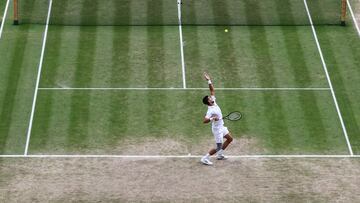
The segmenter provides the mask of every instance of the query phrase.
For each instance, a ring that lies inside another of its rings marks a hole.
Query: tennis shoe
[[[217,160],[225,160],[228,158],[226,157],[222,154],[218,154],[217,156]]]
[[[213,164],[208,158],[204,157],[203,158],[202,156],[201,161],[204,165],[213,165]]]

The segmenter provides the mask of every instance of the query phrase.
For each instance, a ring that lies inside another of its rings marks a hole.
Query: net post
[[[13,7],[14,5],[14,18],[13,23],[14,25],[18,25],[19,24],[19,20],[18,16],[19,18],[18,11],[18,0],[13,0],[13,5],[14,3]]]
[[[347,0],[342,0],[341,5],[341,25],[344,26],[346,25],[346,10],[347,10],[346,8],[347,4]]]

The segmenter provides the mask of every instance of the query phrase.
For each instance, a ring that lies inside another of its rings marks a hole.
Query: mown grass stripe
[[[3,15],[5,10],[6,4],[8,0],[0,0],[0,16],[1,18],[0,23],[2,19],[2,17]]]
[[[194,74],[191,74],[193,68],[195,67],[199,67],[201,62],[200,61],[201,57],[200,56],[199,40],[197,39],[199,34],[197,26],[185,26],[187,27],[183,27],[183,29],[186,33],[187,34],[183,36],[184,56],[186,58],[191,58],[191,60],[186,60],[185,62],[185,66],[186,66],[188,70],[187,70],[185,75],[187,79],[191,81],[195,78],[196,78]],[[195,9],[193,8],[194,4],[190,4],[193,5],[189,8],[191,8],[190,14],[195,16]]]
[[[71,106],[69,122],[69,127],[67,135],[67,147],[72,148],[70,147],[76,146],[80,148],[87,148],[89,140],[88,141],[89,130],[90,108],[91,92],[73,92],[71,98]],[[77,62],[73,84],[78,85],[87,85],[91,84],[92,79],[93,75],[94,63],[95,58],[97,29],[96,27],[81,27],[79,34],[79,41],[77,57]],[[97,11],[97,0],[91,4],[82,4],[81,14],[87,14],[91,11]],[[84,22],[89,19],[86,19],[86,15],[81,15]],[[97,12],[92,15],[97,16]]]
[[[298,33],[299,32],[297,28],[291,28],[295,30],[290,32],[287,27],[281,27],[282,34],[282,38],[285,41],[287,57],[290,64],[290,68],[296,82],[300,86],[307,86],[311,85],[311,79],[308,65],[306,64],[306,60],[303,48],[301,44],[300,37]],[[319,147],[326,147],[327,137],[318,136],[327,130],[325,130],[323,119],[320,116],[319,104],[316,99],[315,92],[310,92],[306,100],[299,96],[299,104],[301,105],[302,111],[301,112],[305,115],[304,120],[306,124],[307,130],[304,134],[303,140],[308,140],[311,138],[318,138]],[[282,9],[286,9],[288,11],[288,15],[285,16],[281,15],[279,17],[281,22],[286,22],[295,23],[295,21],[292,10],[291,6],[288,1],[284,1],[281,5],[279,4],[276,5],[279,13]],[[312,121],[313,119],[319,121],[315,123]]]
[[[282,102],[279,95],[271,93],[265,92],[263,95],[264,104],[267,108],[264,116],[266,120],[266,128],[270,131],[275,132],[279,132],[279,136],[275,137],[267,137],[266,145],[271,148],[276,152],[279,150],[288,150],[287,148],[291,146],[291,142],[286,115],[284,111]],[[257,27],[255,28],[250,28],[250,37],[252,42],[252,46],[253,52],[256,56],[259,56],[256,61],[256,68],[259,81],[262,86],[277,87],[277,78],[275,74],[272,59],[270,53],[267,33],[264,27]],[[248,18],[255,15],[260,21],[262,18],[260,13],[258,13],[258,9],[259,5],[254,2],[252,9],[248,8],[246,14]],[[276,108],[272,108],[274,104],[276,104]]]
[[[230,29],[230,32],[232,32],[231,28],[226,26],[222,27],[216,27],[215,30],[217,47],[218,51],[218,56],[217,54],[218,59],[222,65],[220,72],[221,72],[221,75],[230,75],[233,77],[238,77],[240,73],[237,69],[239,65],[236,58],[241,56],[237,56],[235,51],[233,35],[224,31],[226,29]],[[228,13],[228,5],[226,1],[220,4],[216,3],[215,5],[215,1],[212,1],[212,10],[215,16],[222,16],[221,20],[230,22],[230,17]],[[215,24],[222,24],[217,17],[215,20]],[[241,86],[241,80],[237,80],[237,85]],[[227,82],[223,80],[225,89],[229,84],[224,82]]]
[[[12,118],[12,115],[16,107],[15,105],[17,92],[19,89],[20,77],[20,73],[22,69],[22,65],[25,54],[26,49],[23,48],[28,44],[29,36],[30,31],[28,26],[22,30],[22,37],[20,37],[16,40],[14,45],[12,45],[13,48],[11,56],[11,63],[9,66],[9,71],[5,80],[7,81],[6,85],[4,89],[4,95],[1,108],[0,117],[0,153],[3,153],[6,148],[6,143],[10,135],[9,133],[11,126],[14,121]]]
[[[146,28],[147,50],[147,67],[148,71],[147,78],[147,84],[150,86],[164,86],[166,81],[165,76],[165,72],[167,68],[164,66],[165,58],[164,53],[165,49],[164,38],[164,26],[151,27]],[[147,122],[149,129],[149,134],[157,134],[158,129],[163,129],[165,126],[165,122],[161,119],[164,112],[162,109],[163,105],[166,105],[163,98],[161,100],[157,97],[153,97],[148,91],[145,96],[147,100],[144,100],[144,106],[146,106],[147,118],[144,122]],[[155,2],[148,2],[147,7],[148,13],[158,8],[162,8],[162,1]],[[148,24],[156,20],[155,19],[150,17],[148,20]],[[158,10],[158,15],[162,18],[162,9]]]
[[[36,150],[39,146],[46,146],[48,143],[50,138],[51,132],[51,128],[50,124],[51,120],[51,117],[56,115],[54,111],[53,110],[53,104],[54,98],[52,93],[46,93],[41,96],[39,94],[39,100],[38,105],[41,105],[41,109],[40,107],[36,112],[37,115],[34,119],[33,135],[31,140],[31,144],[32,148]],[[49,118],[44,120],[39,118]],[[41,135],[42,136],[37,136],[37,135]],[[45,102],[42,101],[47,101]]]
[[[113,145],[117,143],[116,141],[118,141],[124,139],[127,135],[126,131],[127,132],[131,126],[131,103],[130,97],[131,93],[125,92],[120,94],[122,95],[120,96],[109,96],[110,98],[110,107],[105,109],[109,111],[110,115],[108,127],[106,130],[108,135],[108,137],[110,139],[104,140],[109,146]]]
[[[47,53],[44,60],[44,67],[46,67],[43,72],[44,77],[42,77],[40,84],[40,86],[44,86],[48,84],[54,84],[57,78],[57,73],[62,64],[61,55],[61,50],[63,42],[63,38],[64,28],[61,26],[51,26],[49,29],[48,46]]]
[[[164,29],[162,26],[158,26],[154,27],[151,26],[146,28],[146,45],[147,53],[146,57],[147,65],[147,82],[148,86],[158,86],[160,87],[165,86],[165,74],[167,67],[164,66],[165,59],[164,52],[165,51],[164,46]],[[151,4],[148,4],[148,10],[152,9]]]
[[[128,116],[128,125],[124,130],[124,136],[121,137],[123,137],[127,136],[132,138],[136,138],[140,140],[144,135],[140,132],[149,132],[149,126],[147,120],[148,120],[148,116],[153,116],[146,113],[151,106],[149,106],[149,102],[143,94],[139,94],[135,93],[129,93],[126,100],[124,100],[122,105],[126,110],[127,108]],[[139,134],[137,133],[140,128],[141,129]]]
[[[117,28],[119,27],[114,27],[112,31],[113,32],[112,43],[112,64],[110,82],[111,86],[116,86],[119,82],[119,76],[121,79],[121,83],[125,86],[130,86],[131,82],[129,76],[131,73],[131,69],[129,61],[130,59],[129,55],[130,47],[130,38],[131,36],[129,27]],[[128,92],[122,92],[122,97],[114,96],[110,97],[110,109],[109,107],[110,115],[108,128],[107,130],[110,138],[107,144],[116,143],[115,141],[125,137],[125,134],[129,127],[129,108],[120,108],[123,106],[127,106],[132,103],[128,100],[129,94]],[[124,4],[120,1],[116,1],[114,6],[118,7],[123,6],[125,10],[130,10],[130,4]],[[130,22],[131,16],[129,14],[121,17],[126,22]],[[114,18],[118,15],[114,14]]]
[[[147,65],[147,57],[146,59],[147,53],[146,45],[147,41],[146,36],[146,31],[145,33],[146,28],[137,26],[133,27],[130,28],[129,48],[129,64],[130,72],[128,76],[128,77],[132,87],[148,87],[147,82],[147,76],[148,72]]]

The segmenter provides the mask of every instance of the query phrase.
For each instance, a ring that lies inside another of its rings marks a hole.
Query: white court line
[[[156,159],[177,158],[200,158],[203,156],[201,155],[0,155],[0,158],[128,158],[151,159]],[[298,158],[360,158],[360,155],[229,155],[228,158],[234,158],[232,159],[243,158]]]
[[[315,40],[320,56],[322,63],[324,71],[325,71],[329,86],[330,86],[331,91],[335,105],[341,124],[343,131],[347,144],[350,155],[353,155],[352,147],[351,146],[348,136],[347,132],[340,110],[336,97],[332,84],[327,68],[320,45],[312,19],[307,3],[307,0],[304,0],[304,3],[307,13],[311,26],[312,30]]]
[[[31,113],[28,130],[27,133],[27,137],[26,144],[25,148],[24,155],[28,155],[28,151],[30,139],[32,127],[34,115],[36,104],[38,91],[41,74],[42,67],[45,50],[46,44],[47,35],[49,22],[51,13],[52,1],[53,0],[49,0],[49,5],[46,24],[45,28],[43,41],[41,55],[38,70],[36,85],[34,94],[32,108]]]
[[[9,5],[9,1],[11,0],[7,0],[7,1],[4,12],[0,28],[0,38],[1,40],[4,25],[6,18]]]
[[[183,88],[186,89],[186,82],[185,67],[184,52],[183,39],[182,28],[181,11],[181,0],[177,0],[178,8],[178,15],[179,29],[180,41],[181,57],[182,68],[183,84]]]
[[[347,4],[349,8],[349,10],[351,14],[353,21],[358,33],[358,34],[360,38],[360,29],[357,23],[357,20],[356,19],[350,3],[350,0],[347,0]]]
[[[91,90],[208,90],[208,88],[185,88],[187,89],[181,88],[149,88],[143,87],[145,88],[37,88],[40,90]],[[245,87],[243,88],[216,88],[216,90],[224,90],[222,91],[231,90],[240,90],[259,91],[309,91],[328,91],[332,89],[328,88],[271,88],[251,87]]]

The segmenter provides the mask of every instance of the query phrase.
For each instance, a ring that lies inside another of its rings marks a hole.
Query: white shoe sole
[[[202,164],[206,165],[210,165],[209,166],[214,164],[212,162],[208,162],[203,160],[201,160]]]

